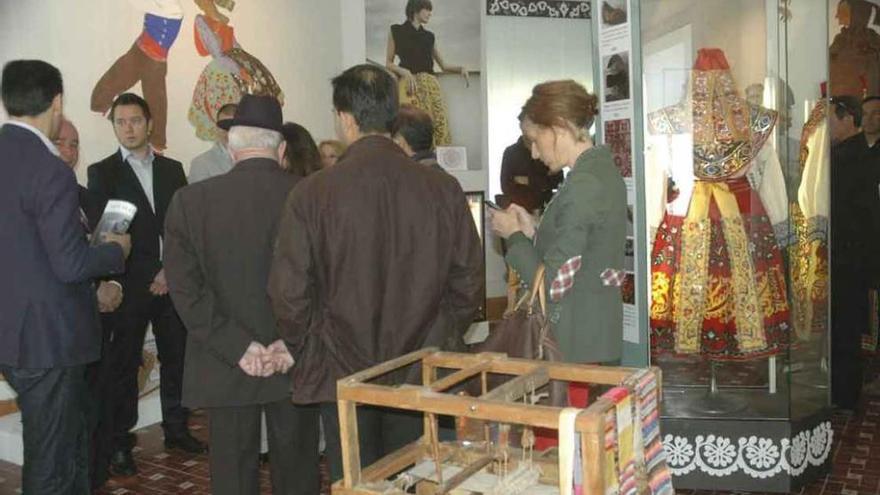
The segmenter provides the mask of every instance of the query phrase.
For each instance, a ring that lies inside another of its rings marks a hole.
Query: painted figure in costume
[[[650,225],[657,225],[651,260],[652,269],[651,340],[654,354],[699,355],[715,360],[736,360],[771,355],[782,351],[788,340],[789,320],[785,275],[779,245],[786,237],[786,194],[781,167],[769,141],[777,119],[777,112],[747,103],[737,91],[724,53],[718,49],[700,49],[693,71],[687,100],[649,115],[648,167],[654,171],[671,171],[681,191],[667,205],[665,199],[653,205],[656,211],[648,213]],[[668,177],[662,172],[649,174],[649,197],[664,198]]]
[[[144,28],[131,48],[108,69],[95,85],[91,97],[91,110],[104,114],[109,110],[116,96],[127,91],[137,83],[141,83],[143,95],[153,112],[153,132],[150,138],[150,143],[154,149],[161,152],[166,148],[166,129],[168,109],[166,83],[168,54],[179,33],[183,17],[183,10],[179,0],[129,0],[133,5],[144,12]]]
[[[830,210],[830,153],[828,135],[828,100],[822,99],[816,104],[803,128],[799,151],[799,160],[802,173],[796,201],[791,206],[793,229],[797,240],[789,248],[790,274],[792,297],[792,324],[799,339],[807,342],[816,334],[823,335],[827,325],[828,297],[828,221]]]
[[[460,73],[469,86],[468,73],[464,67],[447,65],[436,46],[435,34],[424,28],[431,18],[433,8],[430,0],[408,0],[405,9],[407,19],[401,24],[391,26],[386,53],[386,67],[399,78],[400,104],[410,104],[425,111],[431,116],[434,126],[434,146],[446,146],[452,143],[448,120],[448,111],[442,96],[439,82],[434,72],[435,60],[444,73]],[[395,57],[399,61],[395,65]]]
[[[264,95],[274,96],[283,105],[284,95],[272,74],[261,61],[243,49],[236,40],[233,27],[229,25],[229,18],[219,11],[218,6],[230,11],[235,7],[231,0],[193,0],[203,13],[196,16],[194,23],[194,34],[196,48],[200,56],[211,56],[213,60],[205,67],[194,88],[192,101],[188,114],[188,119],[195,129],[197,137],[206,141],[217,141],[219,131],[215,119],[220,108],[227,104],[238,103],[243,94]]]
[[[868,24],[874,13],[874,25],[880,25],[880,6],[865,0],[840,0],[837,7],[836,17],[842,28],[840,33],[835,36],[830,48],[830,69],[829,67],[831,96],[851,95],[861,98],[867,95],[880,94],[880,35]]]

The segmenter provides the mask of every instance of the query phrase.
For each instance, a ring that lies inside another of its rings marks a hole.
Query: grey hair
[[[245,149],[255,149],[276,150],[283,140],[282,134],[276,131],[256,127],[242,126],[234,126],[229,130],[228,137],[228,147],[230,151],[239,151]]]

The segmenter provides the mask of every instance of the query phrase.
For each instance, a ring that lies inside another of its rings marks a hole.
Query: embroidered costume
[[[799,339],[805,341],[810,340],[815,334],[824,335],[827,325],[828,299],[828,221],[830,210],[830,153],[828,147],[828,101],[823,99],[816,104],[803,128],[799,153],[799,162],[802,172],[797,201],[791,205],[793,230],[796,240],[788,247],[792,300],[792,324]]]
[[[198,138],[208,141],[217,141],[219,131],[216,125],[216,116],[221,107],[230,103],[238,103],[243,94],[268,95],[276,97],[283,106],[284,95],[271,72],[255,57],[242,49],[235,39],[233,27],[204,15],[196,15],[194,31],[196,49],[201,56],[210,56],[214,58],[203,70],[194,88],[192,101],[188,114],[188,119],[195,129]]]
[[[737,360],[777,354],[788,342],[789,316],[786,283],[779,243],[785,238],[786,200],[783,173],[769,140],[777,120],[776,112],[747,102],[739,96],[723,52],[717,49],[700,49],[694,69],[687,101],[649,114],[648,181],[649,197],[664,198],[670,176],[681,189],[675,199],[652,204],[658,211],[648,221],[657,226],[652,255],[651,345],[653,353],[700,354],[716,360]]]

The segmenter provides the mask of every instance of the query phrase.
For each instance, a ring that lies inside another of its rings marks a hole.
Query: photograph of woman
[[[462,75],[468,87],[469,85],[468,71],[462,66],[449,65],[441,56],[434,33],[425,28],[432,16],[433,6],[431,0],[407,0],[405,10],[406,20],[400,24],[392,25],[388,37],[385,63],[387,68],[398,77],[400,88],[400,103],[413,105],[427,112],[432,118],[434,125],[434,146],[447,146],[453,143],[449,127],[447,107],[442,95],[440,85],[434,70],[435,61],[443,73],[456,73]]]
[[[203,13],[196,16],[194,22],[194,34],[196,49],[200,56],[209,56],[213,59],[204,69],[196,84],[188,116],[190,122],[195,129],[197,137],[206,141],[216,141],[219,130],[216,125],[215,118],[219,109],[228,103],[238,103],[242,95],[246,94],[275,96],[283,106],[284,96],[272,73],[254,56],[242,49],[235,37],[234,28],[229,25],[230,19],[218,9],[219,6],[231,12],[235,4],[230,0],[193,0]]]
[[[621,280],[624,266],[627,220],[626,187],[607,146],[595,146],[589,133],[597,112],[598,98],[574,80],[549,81],[535,86],[520,115],[522,135],[533,157],[542,161],[553,174],[569,169],[564,181],[546,207],[539,222],[519,205],[513,204],[504,210],[491,211],[492,230],[507,241],[506,261],[522,281],[532,281],[540,265],[544,265],[546,290],[548,297],[547,315],[566,361],[575,363],[610,364],[619,362],[622,346],[622,296],[619,284],[611,280]],[[589,391],[585,384],[572,383],[569,387],[569,403],[576,407],[586,407]],[[538,431],[536,448],[548,447],[554,442]]]

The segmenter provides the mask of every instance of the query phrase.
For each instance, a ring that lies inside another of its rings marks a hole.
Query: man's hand
[[[105,243],[110,242],[116,242],[122,249],[126,260],[129,256],[131,251],[131,238],[129,234],[118,234],[107,232],[102,235],[101,241]]]
[[[158,272],[150,286],[149,289],[152,294],[156,296],[160,296],[165,295],[169,292],[166,278],[164,272],[164,268]]]
[[[289,352],[283,340],[279,339],[271,344],[268,349],[275,372],[284,374],[288,372],[293,365],[295,361]]]
[[[101,281],[97,290],[97,299],[100,312],[105,313],[115,311],[119,306],[123,299],[123,292],[121,287],[118,283],[103,281]]]
[[[258,342],[252,341],[249,345],[243,356],[239,361],[238,365],[247,375],[257,377],[264,376],[265,369],[265,357],[269,352],[266,347]],[[270,371],[274,372],[274,368]]]

